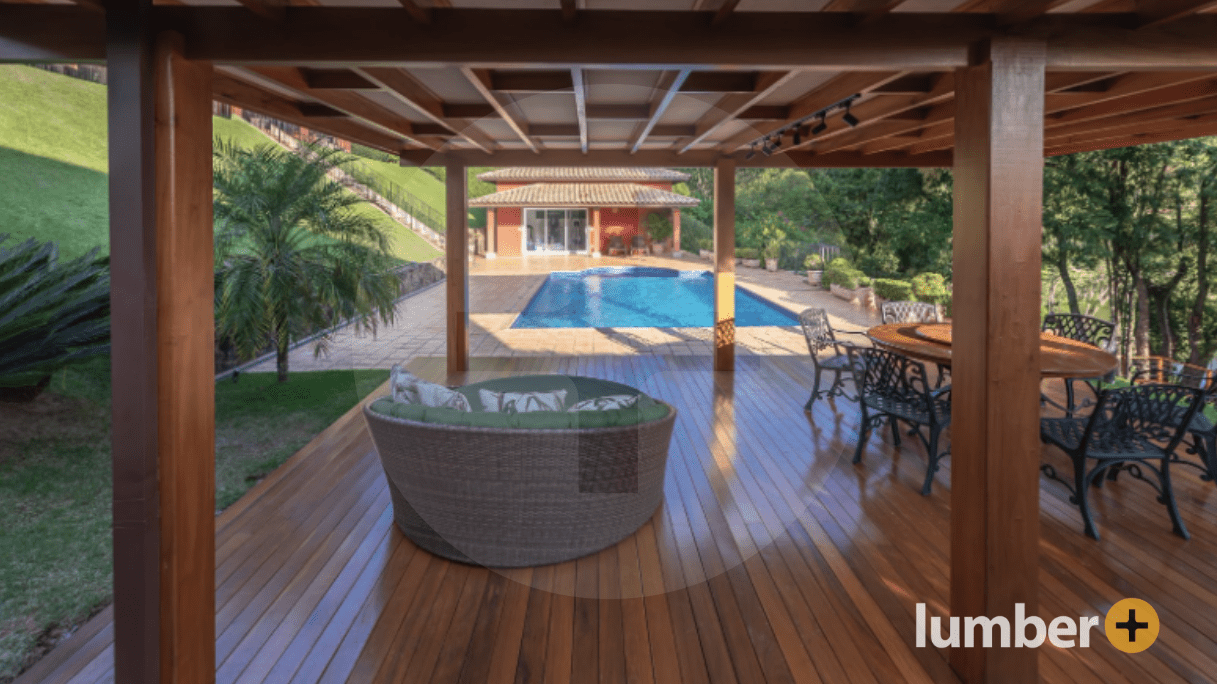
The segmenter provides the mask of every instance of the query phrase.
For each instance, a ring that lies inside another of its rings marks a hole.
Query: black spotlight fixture
[[[782,144],[782,133],[780,130],[773,138],[772,146],[775,151],[780,148]]]
[[[754,143],[750,148],[745,157],[745,160],[750,160],[755,156],[756,152],[756,146]]]
[[[801,144],[802,140],[801,128],[795,128],[793,135],[793,145],[797,147]]]
[[[825,114],[821,114],[818,122],[810,131],[812,135],[817,135],[823,132],[827,127]]]
[[[771,156],[774,150],[768,138],[766,138],[761,149],[762,153],[766,156]]]
[[[856,127],[859,123],[859,119],[853,115],[850,109],[849,105],[846,105],[846,109],[845,113],[842,118],[844,122],[850,126],[851,128]]]

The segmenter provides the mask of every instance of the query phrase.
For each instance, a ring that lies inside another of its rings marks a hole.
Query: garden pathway
[[[644,328],[512,329],[511,325],[551,271],[579,270],[595,266],[634,265],[656,266],[690,270],[711,267],[707,261],[686,255],[682,260],[670,257],[590,258],[580,256],[474,259],[470,280],[470,354],[476,357],[501,357],[562,355],[651,355],[710,356],[711,350],[711,328]],[[313,344],[300,345],[291,352],[289,367],[301,371],[388,367],[418,357],[445,354],[445,288],[437,284],[400,301],[393,326],[380,326],[375,335],[345,327],[332,335],[327,354],[315,355]],[[841,300],[788,271],[771,272],[739,266],[736,283],[796,313],[810,307],[825,307],[835,328],[862,330],[878,322],[877,314]],[[736,329],[738,355],[806,354],[806,344],[798,327],[749,327]],[[274,367],[273,357],[248,367],[242,372],[272,372]]]

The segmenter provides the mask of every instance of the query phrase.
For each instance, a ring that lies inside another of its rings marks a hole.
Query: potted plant
[[[764,257],[766,270],[775,273],[778,269],[780,253],[781,253],[781,241],[774,240],[766,243],[762,251]]]
[[[670,238],[673,233],[673,225],[671,221],[665,214],[654,212],[648,214],[644,222],[646,230],[651,239],[651,249],[653,254],[659,255],[664,253],[666,246],[666,241]]]
[[[813,286],[820,286],[823,281],[823,261],[820,253],[812,253],[807,256],[804,261],[804,267],[807,272],[807,283]]]
[[[751,248],[741,248],[736,250],[736,257],[741,260],[744,266],[752,268],[760,268],[761,264],[760,256],[757,249]]]
[[[776,272],[781,251],[781,246],[787,235],[782,227],[782,220],[778,217],[769,217],[764,220],[761,228],[762,250],[765,261],[765,266],[768,271]]]

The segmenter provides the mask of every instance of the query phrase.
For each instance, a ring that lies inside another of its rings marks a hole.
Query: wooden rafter
[[[250,67],[250,72],[295,92],[305,95],[392,134],[414,141],[421,146],[435,150],[439,147],[431,142],[417,139],[410,121],[404,117],[375,103],[353,92],[333,90],[319,90],[310,88],[304,72],[297,67]]]
[[[1140,20],[1140,28],[1148,28],[1176,21],[1190,16],[1202,11],[1217,7],[1217,0],[1153,0],[1153,2],[1139,2],[1137,13]]]
[[[492,152],[494,143],[474,128],[471,120],[482,117],[456,118],[449,116],[442,101],[424,85],[403,69],[392,67],[364,67],[359,73],[436,124],[459,136],[475,147],[485,152]],[[488,113],[494,111],[487,108]]]
[[[281,21],[284,17],[286,13],[286,0],[238,0],[240,4],[252,12],[271,21]]]
[[[645,120],[649,117],[650,109],[649,104],[587,104],[587,119],[616,120]]]
[[[397,0],[414,21],[423,24],[429,24],[431,21],[431,12],[430,8],[426,8],[419,5],[413,0]]]
[[[651,131],[655,127],[690,74],[690,70],[683,69],[675,72],[665,72],[657,86],[657,96],[651,101],[649,118],[643,125],[630,145],[630,154],[637,153]]]
[[[710,136],[723,125],[735,119],[779,88],[787,83],[800,72],[796,71],[787,71],[783,72],[765,72],[757,78],[753,92],[726,95],[708,112],[697,122],[694,135],[688,140],[681,143],[678,153],[683,154]]]
[[[573,22],[575,20],[578,10],[576,0],[560,0],[561,13],[564,20],[569,23]]]
[[[357,123],[350,119],[330,116],[308,116],[306,103],[294,102],[259,86],[217,71],[212,79],[213,98],[221,102],[251,110],[287,122],[397,155],[404,150],[401,140]]]
[[[1113,135],[1110,131],[1097,133],[1091,136],[1080,136],[1068,143],[1045,148],[1045,156],[1056,156],[1081,152],[1130,146],[1217,135],[1217,117],[1205,117],[1204,119],[1173,126],[1168,130],[1151,132],[1143,131]]]
[[[715,12],[712,22],[714,24],[720,24],[725,21],[735,10],[741,0],[722,0]]]
[[[539,155],[540,151],[536,144],[530,137],[526,129],[526,124],[517,120],[507,109],[490,88],[490,73],[484,69],[477,69],[467,66],[462,66],[461,71],[468,81],[507,124],[533,153]]]
[[[954,12],[986,12],[996,15],[998,24],[1005,26],[1023,24],[1044,15],[1056,7],[1064,4],[1071,0],[970,0],[955,8]]]
[[[862,24],[871,23],[905,2],[907,0],[832,0],[823,7],[821,11],[828,12],[846,12],[860,14]]]
[[[582,68],[574,67],[571,71],[571,78],[574,88],[575,110],[580,140],[581,151],[586,154],[589,148],[587,107],[586,96],[586,84]]]

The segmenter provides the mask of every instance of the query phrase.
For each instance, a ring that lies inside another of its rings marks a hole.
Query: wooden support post
[[[715,293],[715,312],[713,342],[714,346],[714,371],[733,371],[735,357],[735,161],[730,159],[720,159],[716,164],[714,172],[714,237],[715,259],[714,283]]]
[[[601,256],[601,208],[594,208],[591,210],[592,214],[591,248],[590,255],[595,258]]]
[[[1012,622],[1016,603],[1025,604],[1027,614],[1036,614],[1039,529],[1039,350],[1043,124],[1045,44],[1028,39],[995,38],[976,52],[970,66],[957,70],[954,182],[954,338],[951,491],[951,615],[960,617],[1003,616]],[[968,684],[1037,681],[1037,649],[977,648],[951,650],[952,667]]]
[[[681,219],[680,208],[672,209],[673,216],[672,252],[674,256],[681,256]]]
[[[497,258],[497,224],[496,209],[492,207],[486,209],[486,237],[487,241],[485,258]]]
[[[212,195],[212,64],[184,59],[184,41],[177,34],[162,34],[157,40],[155,58],[156,98],[157,334],[159,354],[159,449],[161,520],[161,682],[208,684],[215,681],[215,446],[214,257]]]
[[[466,167],[459,165],[447,165],[446,170],[446,242],[447,348],[447,368],[449,373],[462,373],[468,370],[469,337],[468,332],[468,265],[469,261],[467,231],[467,190]]]
[[[214,495],[214,295],[211,172],[211,65],[182,59],[181,37],[166,35],[153,44],[149,0],[111,3],[107,10],[107,42],[112,300],[112,419],[115,681],[147,684],[158,682],[210,684],[215,678]]]

